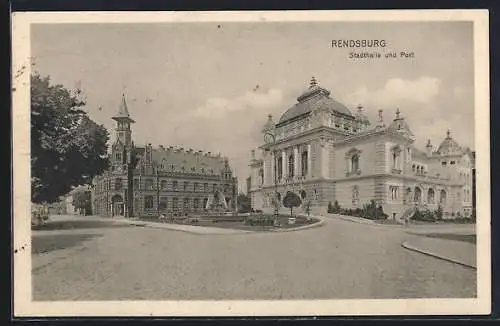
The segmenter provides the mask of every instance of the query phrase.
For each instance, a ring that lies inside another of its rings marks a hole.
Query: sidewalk
[[[476,269],[476,245],[467,242],[425,237],[415,237],[410,240],[406,241],[401,246],[406,249],[424,254],[447,261],[471,268]]]

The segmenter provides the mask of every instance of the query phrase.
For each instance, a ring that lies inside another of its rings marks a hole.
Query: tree
[[[283,205],[291,210],[291,217],[293,214],[293,209],[294,207],[298,207],[300,206],[302,202],[299,196],[293,192],[289,191],[288,191],[285,196],[283,200]]]
[[[72,195],[72,205],[79,211],[80,215],[86,215],[91,214],[91,194],[89,190],[77,190],[79,191],[75,191]]]
[[[36,72],[31,78],[31,172],[32,202],[36,203],[47,202],[51,203],[57,201],[59,196],[67,194],[72,186],[89,183],[94,176],[103,172],[108,166],[108,160],[106,156],[109,135],[104,126],[96,124],[82,109],[86,103],[80,98],[80,90],[73,93],[61,85],[52,85],[49,77],[42,77]]]
[[[251,201],[249,196],[245,194],[241,193],[240,193],[237,198],[238,206],[239,206],[238,209],[239,212],[246,213],[251,211]]]

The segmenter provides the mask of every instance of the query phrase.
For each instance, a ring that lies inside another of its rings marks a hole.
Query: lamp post
[[[273,132],[269,131],[266,131],[264,135],[264,140],[267,146],[268,145],[272,145],[272,149],[274,160],[274,197],[275,201],[274,203],[275,205],[273,217],[274,219],[274,223],[275,227],[280,225],[279,220],[279,210],[278,203],[279,203],[277,187],[277,160],[276,153],[277,153],[275,145],[276,145],[276,137]],[[265,151],[269,151],[269,147],[266,147]]]

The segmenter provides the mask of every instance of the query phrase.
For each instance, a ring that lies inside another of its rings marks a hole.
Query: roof
[[[195,151],[191,149],[187,150],[183,149],[176,149],[172,147],[161,147],[157,148],[152,148],[152,155],[153,161],[158,165],[163,166],[163,170],[167,171],[204,174],[211,175],[216,174],[220,174],[223,170],[227,171],[228,167],[230,170],[227,158],[209,153],[205,153],[201,151]],[[139,147],[135,149],[137,154],[143,156],[145,152],[145,147]]]
[[[436,153],[441,154],[446,154],[459,153],[463,151],[462,147],[451,137],[451,133],[448,129],[446,138],[442,141],[437,150]]]
[[[386,130],[393,133],[398,133],[408,137],[412,138],[414,135],[408,125],[404,118],[400,116],[400,112],[397,108],[396,115],[396,116],[392,123],[388,126]]]
[[[123,95],[122,93],[122,98],[120,103],[118,113],[114,116],[111,118],[115,120],[122,119],[127,119],[131,122],[134,122],[134,120],[130,118],[130,116],[126,102],[124,93]]]
[[[320,108],[329,110],[333,113],[334,112],[349,116],[353,116],[349,109],[343,104],[329,97],[330,92],[324,88],[318,86],[314,76],[309,88],[297,98],[298,103],[297,103],[286,111],[281,117],[278,123],[282,123],[303,115],[307,114],[316,109]]]

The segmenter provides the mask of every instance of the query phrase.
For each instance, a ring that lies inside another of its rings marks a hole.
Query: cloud
[[[346,96],[346,101],[352,105],[356,105],[360,103],[364,105],[370,105],[379,108],[395,108],[408,103],[417,104],[425,104],[429,106],[439,94],[441,90],[441,80],[437,78],[424,76],[414,80],[395,78],[389,79],[381,89],[373,90],[368,90],[365,86]]]
[[[253,91],[249,91],[242,95],[232,99],[220,98],[209,98],[203,106],[197,108],[193,113],[193,117],[197,117],[215,119],[225,118],[229,113],[252,110],[261,112],[273,108],[282,103],[283,99],[283,95],[281,91],[277,89],[271,89],[266,92]]]
[[[413,80],[397,78],[388,79],[381,88],[370,90],[364,86],[355,91],[346,95],[343,100],[352,107],[361,104],[365,107],[365,111],[372,122],[376,121],[377,111],[383,108],[385,124],[392,122],[394,111],[399,108],[416,137],[416,146],[423,148],[428,138],[437,147],[446,135],[448,129],[452,130],[452,136],[462,145],[474,147],[474,131],[470,119],[470,107],[464,106],[463,99],[468,93],[466,88],[459,86],[445,88],[441,80],[435,77],[423,76]],[[447,109],[453,108],[452,114]]]
[[[215,152],[219,152],[223,155],[228,157],[235,173],[239,180],[240,190],[245,188],[245,180],[249,174],[249,154],[251,149],[262,143],[261,129],[266,121],[268,113],[278,118],[288,106],[292,105],[291,99],[287,98],[281,90],[275,88],[265,89],[259,87],[253,91],[249,91],[232,98],[215,97],[207,99],[203,105],[192,111],[184,112],[175,123],[176,127],[166,131],[170,140],[177,145]]]

